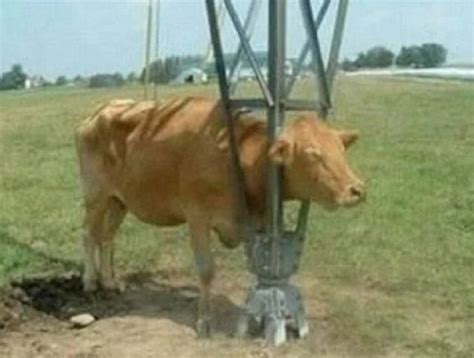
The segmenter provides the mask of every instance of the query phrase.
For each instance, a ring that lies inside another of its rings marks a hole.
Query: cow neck
[[[254,124],[251,124],[252,129],[240,133],[239,140],[239,157],[246,180],[246,193],[250,207],[254,215],[264,215],[267,189],[267,182],[268,154],[269,142],[267,136],[267,130],[266,123],[259,120],[255,120]],[[283,199],[289,198],[284,171],[282,172]]]

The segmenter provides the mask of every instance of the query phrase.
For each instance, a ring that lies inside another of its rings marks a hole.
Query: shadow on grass
[[[69,273],[60,276],[26,279],[12,283],[12,286],[21,289],[21,300],[37,310],[53,316],[61,320],[68,320],[72,315],[87,312],[99,319],[111,317],[139,316],[152,319],[165,319],[194,329],[195,325],[199,295],[199,291],[196,286],[169,283],[168,279],[166,274],[139,273],[130,275],[125,278],[127,288],[125,292],[121,294],[106,295],[102,293],[92,294],[86,294],[82,292],[82,285],[79,274]],[[223,334],[229,336],[233,334],[238,317],[241,312],[239,307],[222,294],[211,297],[212,312],[211,325],[213,333]]]
[[[41,260],[55,265],[59,265],[66,270],[79,270],[80,266],[77,262],[61,258],[54,257],[30,246],[30,245],[20,242],[8,233],[4,228],[0,228],[0,246],[4,252],[9,248],[14,250],[19,257],[23,256],[24,258],[26,254],[26,256],[29,260],[36,261]]]
[[[36,274],[17,281],[11,282],[11,286],[16,289],[15,295],[17,299],[39,311],[55,317],[60,320],[66,320],[75,314],[86,312],[93,314],[98,319],[117,316],[139,315],[147,318],[158,319],[167,319],[194,329],[196,319],[199,296],[198,286],[185,285],[172,282],[167,273],[135,273],[124,278],[127,288],[123,294],[107,295],[101,293],[93,294],[84,294],[82,290],[82,284],[79,273],[80,265],[73,261],[51,256],[15,239],[4,229],[0,228],[0,246],[3,250],[11,250],[9,262],[4,269],[8,271],[9,265],[25,267],[25,272],[29,272],[28,265],[43,261],[54,265],[58,265],[64,273],[56,276]],[[213,332],[228,335],[233,333],[233,327],[240,312],[239,307],[222,295],[216,295],[211,298],[211,303],[213,308],[212,327]]]

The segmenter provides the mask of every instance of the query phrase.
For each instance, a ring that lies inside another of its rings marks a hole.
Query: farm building
[[[207,83],[208,81],[208,77],[206,73],[202,70],[197,68],[190,68],[188,69],[183,71],[173,82],[174,83],[180,84],[191,83]]]
[[[43,77],[38,75],[34,75],[34,76],[29,77],[25,80],[25,84],[24,85],[25,89],[30,89],[44,86],[45,82],[46,82],[44,78]]]

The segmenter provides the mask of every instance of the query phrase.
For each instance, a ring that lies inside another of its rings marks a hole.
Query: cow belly
[[[165,176],[154,180],[141,180],[125,185],[120,192],[120,197],[129,211],[144,222],[160,226],[172,226],[181,224],[186,221],[182,212],[176,185],[170,185],[174,182],[169,181]]]
[[[161,146],[153,148],[148,147],[132,150],[126,160],[126,164],[122,167],[120,175],[120,182],[117,186],[121,197],[128,210],[141,220],[148,223],[160,226],[169,226],[178,225],[184,223],[184,216],[181,209],[178,186],[179,169],[177,164],[176,155],[165,146]]]
[[[159,226],[173,226],[182,224],[186,221],[182,213],[176,200],[169,200],[165,197],[158,197],[152,194],[148,194],[142,197],[135,195],[132,196],[124,195],[123,200],[128,210],[140,220],[147,223]]]
[[[144,222],[150,224],[158,226],[175,226],[183,224],[187,221],[178,213],[174,213],[170,212],[169,208],[159,208],[153,211],[153,212],[141,210],[141,208],[132,208],[130,211],[139,219]]]

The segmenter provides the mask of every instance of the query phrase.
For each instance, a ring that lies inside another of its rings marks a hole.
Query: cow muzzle
[[[353,206],[358,204],[365,200],[366,196],[366,192],[364,184],[362,182],[358,182],[350,185],[346,188],[345,193],[341,199],[339,200],[339,204],[343,206]]]

